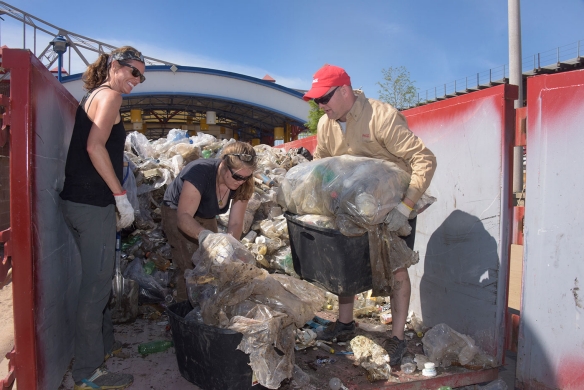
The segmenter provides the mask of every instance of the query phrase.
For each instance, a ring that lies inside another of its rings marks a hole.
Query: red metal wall
[[[557,389],[584,389],[584,300],[581,287],[584,282],[584,265],[582,254],[582,238],[584,234],[584,221],[582,207],[583,182],[579,173],[584,163],[584,70],[528,78],[527,91],[527,163],[524,246],[523,289],[517,365],[517,383],[520,388],[528,390]]]
[[[307,149],[313,155],[316,148],[317,142],[316,136],[311,136],[298,140],[289,142],[279,146],[280,147],[285,148],[283,149],[288,150],[292,148],[298,148],[303,147]]]
[[[8,229],[10,225],[10,206],[9,183],[9,146],[7,142],[4,146],[0,146],[0,231]]]
[[[10,187],[11,209],[10,224],[12,229],[15,342],[16,355],[14,359],[18,387],[24,389],[57,389],[73,355],[73,326],[80,269],[75,260],[78,256],[74,242],[59,211],[59,195],[64,178],[64,166],[77,102],[48,71],[36,57],[27,50],[3,49],[3,67],[11,71],[10,116],[11,128]]]

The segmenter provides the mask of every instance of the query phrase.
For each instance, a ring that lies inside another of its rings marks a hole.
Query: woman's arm
[[[191,183],[187,181],[184,181],[178,204],[177,215],[177,224],[179,229],[188,236],[198,240],[200,232],[204,230],[203,226],[196,221],[193,217],[196,213],[200,204],[201,199],[201,195],[197,188]]]
[[[87,151],[94,167],[106,183],[113,194],[118,194],[123,192],[123,188],[116,175],[106,147],[106,143],[110,136],[112,128],[119,115],[122,99],[121,95],[111,90],[101,90],[93,100],[93,104],[88,115],[94,125],[91,127],[87,143]]]
[[[243,222],[245,214],[246,209],[248,204],[248,200],[238,200],[231,205],[229,217],[228,228],[227,233],[230,234],[238,240],[240,240],[243,228]]]

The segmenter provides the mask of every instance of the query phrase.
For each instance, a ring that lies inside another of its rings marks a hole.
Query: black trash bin
[[[287,220],[292,258],[295,272],[304,279],[318,284],[328,291],[340,296],[351,296],[372,289],[372,277],[371,270],[368,233],[355,237],[348,237],[336,230],[323,228],[300,221],[291,213],[283,214]]]
[[[228,329],[224,329],[187,321],[183,318],[193,309],[189,301],[184,301],[172,305],[167,308],[179,370],[182,376],[190,382],[205,390],[243,390],[263,388],[262,386],[252,386],[252,370],[249,364],[249,356],[243,352],[236,349],[242,339],[242,334]]]

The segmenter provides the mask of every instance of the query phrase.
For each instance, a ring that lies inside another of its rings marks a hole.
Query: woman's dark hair
[[[248,168],[255,172],[257,165],[257,157],[254,149],[250,144],[238,141],[227,145],[226,145],[221,153],[221,157],[226,165],[234,171],[244,168]],[[241,200],[249,200],[253,194],[254,190],[254,178],[252,176],[241,185],[236,191],[233,199],[234,201]],[[253,156],[251,161],[243,161],[238,155],[248,155]]]
[[[105,82],[108,78],[108,72],[112,61],[115,57],[133,59],[144,62],[141,53],[131,46],[124,46],[114,50],[109,54],[102,53],[94,63],[90,64],[84,73],[82,79],[84,82],[84,89],[89,90],[96,88]]]

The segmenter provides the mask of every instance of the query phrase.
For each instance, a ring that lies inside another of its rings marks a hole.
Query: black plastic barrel
[[[355,237],[348,237],[336,230],[323,228],[299,221],[293,214],[285,213],[289,233],[292,258],[295,272],[305,280],[319,284],[328,291],[340,296],[349,296],[372,289],[372,280],[368,233]]]
[[[185,321],[184,317],[193,309],[189,301],[184,301],[172,305],[167,308],[178,365],[181,375],[190,382],[205,390],[243,390],[264,388],[260,386],[252,386],[252,370],[249,364],[249,356],[236,348],[242,340],[243,334],[227,329],[223,329],[189,321]]]

